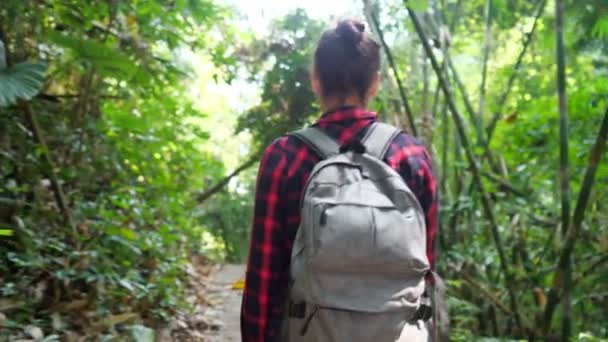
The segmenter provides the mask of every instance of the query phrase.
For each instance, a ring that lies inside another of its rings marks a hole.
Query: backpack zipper
[[[313,308],[312,312],[311,312],[303,323],[303,324],[299,332],[300,336],[304,336],[305,335],[307,331],[309,326],[312,319],[319,309],[320,308],[318,305],[314,305]]]
[[[320,217],[319,220],[319,225],[321,226],[325,226],[327,222],[327,210],[329,206],[328,204],[322,204]]]
[[[306,333],[309,327],[312,320],[316,314],[320,309],[336,311],[347,312],[359,313],[360,311],[353,310],[347,309],[343,309],[330,307],[318,305],[314,304],[316,305],[311,305],[312,309],[310,313],[306,318],[299,332],[300,336],[304,336]]]

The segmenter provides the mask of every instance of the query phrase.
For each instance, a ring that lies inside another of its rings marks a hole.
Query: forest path
[[[213,332],[209,332],[208,337],[210,342],[236,342],[241,341],[240,328],[240,309],[241,305],[242,289],[233,289],[233,284],[238,281],[244,279],[246,266],[245,265],[235,264],[228,264],[220,266],[222,267],[214,273],[211,280],[214,290],[210,294],[219,304],[215,313],[217,321],[222,323],[219,329]]]

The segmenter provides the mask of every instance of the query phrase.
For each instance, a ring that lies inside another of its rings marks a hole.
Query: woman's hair
[[[320,83],[322,97],[333,97],[344,98],[356,93],[363,100],[380,68],[380,47],[365,30],[365,25],[360,21],[350,19],[339,21],[335,27],[325,31],[321,37],[316,49],[314,60],[316,70]]]

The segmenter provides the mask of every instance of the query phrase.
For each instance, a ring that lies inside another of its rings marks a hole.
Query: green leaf
[[[12,229],[0,229],[0,236],[12,236],[14,232]]]
[[[102,43],[95,41],[86,39],[82,39],[61,34],[56,32],[51,32],[48,37],[50,41],[57,45],[72,51],[78,60],[89,62],[94,67],[102,74],[120,79],[130,79],[138,72],[139,68],[127,55]]]
[[[131,328],[131,333],[133,338],[135,342],[154,342],[155,338],[155,334],[154,330],[142,325],[133,325]]]
[[[427,0],[411,0],[407,2],[408,4],[413,10],[418,11],[423,11],[427,9],[429,4],[429,1]]]
[[[119,236],[128,240],[133,241],[137,239],[138,238],[138,234],[134,231],[130,229],[121,227],[111,227],[107,228],[107,233],[111,235],[118,236]]]
[[[608,15],[607,15],[598,19],[593,28],[592,32],[595,37],[601,39],[608,36]]]
[[[34,97],[38,93],[42,86],[45,72],[47,68],[46,64],[40,63],[21,63],[16,65],[0,70],[0,107],[6,107],[15,104],[20,99],[25,100],[29,100]]]

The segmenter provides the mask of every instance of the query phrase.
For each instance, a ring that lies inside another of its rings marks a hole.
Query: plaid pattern
[[[284,136],[274,141],[265,151],[258,173],[250,251],[241,311],[241,323],[242,341],[247,342],[267,342],[279,340],[288,285],[290,259],[292,246],[300,220],[299,202],[303,188],[315,164],[319,161],[319,157],[301,141],[291,136]],[[414,138],[406,134],[401,134],[394,139],[385,157],[384,161],[399,173],[416,196],[425,212],[427,228],[427,254],[432,268],[435,258],[433,245],[437,229],[438,204],[435,179],[433,174],[430,156],[423,145]],[[361,139],[371,124],[378,119],[376,114],[360,108],[351,107],[339,109],[325,114],[314,124],[342,144],[355,138]]]

